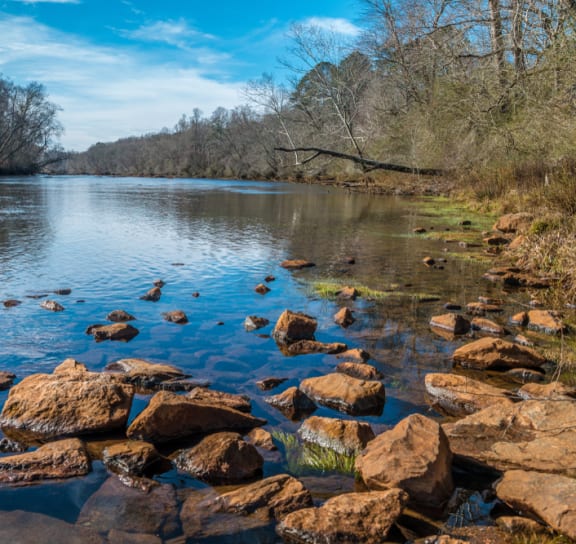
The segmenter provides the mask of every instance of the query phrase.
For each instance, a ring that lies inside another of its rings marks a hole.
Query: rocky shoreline
[[[432,317],[429,328],[443,338],[465,337],[472,329],[480,336],[453,351],[454,373],[429,373],[424,377],[427,400],[435,415],[412,414],[380,434],[356,417],[382,413],[387,396],[380,371],[369,363],[371,355],[340,343],[324,343],[316,338],[318,323],[313,316],[287,310],[277,319],[272,335],[282,352],[289,356],[322,353],[334,355],[334,373],[301,380],[300,385],[267,395],[266,400],[288,418],[301,423],[297,433],[299,440],[354,459],[355,489],[321,501],[311,495],[304,480],[285,473],[265,477],[267,460],[278,454],[277,443],[263,419],[251,415],[251,399],[203,387],[176,367],[133,358],[111,362],[103,372],[92,372],[81,362],[68,358],[49,374],[34,374],[13,385],[16,376],[4,373],[2,386],[11,390],[0,415],[4,438],[0,443],[0,484],[12,486],[84,476],[90,472],[94,461],[101,461],[110,476],[83,507],[75,525],[43,515],[19,512],[0,512],[0,535],[5,541],[42,542],[46,534],[61,534],[65,542],[140,543],[182,543],[235,535],[243,542],[271,527],[284,542],[413,542],[417,543],[508,542],[520,529],[528,534],[556,532],[576,540],[576,390],[551,379],[548,359],[522,335],[528,329],[548,335],[571,334],[558,313],[535,307],[507,316],[506,328],[489,317],[504,314],[502,301],[482,298],[461,309],[447,303],[446,313]],[[470,502],[471,491],[458,487],[454,475],[460,471],[486,475],[482,501],[494,504],[491,526],[449,527],[441,523]],[[131,315],[118,309],[107,316],[112,325],[95,324],[86,330],[97,341],[129,341],[138,334]],[[502,218],[485,240],[486,248],[515,244],[530,221],[524,213]],[[513,288],[546,289],[552,279],[538,278],[513,267],[491,268],[485,279]],[[208,485],[203,489],[178,490],[154,476],[175,469]],[[128,424],[135,394],[150,396],[147,406]],[[518,386],[498,387],[481,378],[495,372]],[[244,326],[251,332],[269,324],[265,318],[249,315]],[[283,378],[272,376],[258,384],[265,392],[281,387]],[[310,261],[295,260],[281,263],[288,271],[314,266]],[[180,325],[188,321],[184,313],[177,311],[164,315],[164,319]],[[160,281],[141,298],[153,302],[162,296]],[[341,310],[333,317],[340,326],[347,327],[354,316]],[[353,303],[357,294],[353,287],[342,289],[340,299]],[[312,416],[318,404],[334,411],[334,417]],[[45,299],[42,308],[59,313],[65,309]],[[6,307],[16,307],[18,300],[3,301]]]

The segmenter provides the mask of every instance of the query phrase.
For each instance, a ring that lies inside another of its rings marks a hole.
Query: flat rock
[[[115,310],[107,314],[106,318],[108,321],[117,322],[124,322],[131,321],[137,319],[133,315],[123,310]]]
[[[323,417],[313,416],[305,420],[297,431],[301,439],[306,442],[311,442],[345,455],[355,454],[363,450],[370,440],[374,439],[375,435],[372,429],[368,423],[355,421]]]
[[[454,488],[452,478],[452,456],[446,435],[438,423],[419,414],[414,414],[400,421],[394,428],[379,435],[367,445],[366,449],[357,457],[355,467],[360,476],[370,490],[379,490],[397,488],[403,489],[409,494],[411,501],[416,503],[437,506],[446,501],[450,496]]]
[[[2,301],[2,303],[5,308],[10,308],[18,306],[21,304],[21,301],[14,299],[9,299]]]
[[[157,463],[160,459],[160,455],[152,444],[141,441],[125,441],[108,446],[103,450],[102,457],[102,461],[107,469],[115,473],[123,473],[138,476],[142,476],[148,473],[151,467]]]
[[[6,484],[27,483],[50,479],[59,479],[83,476],[89,473],[91,469],[91,464],[84,444],[81,440],[73,438],[45,444],[34,451],[0,458],[0,482]]]
[[[382,373],[375,367],[366,363],[346,362],[341,362],[336,367],[336,371],[358,379],[371,381],[374,380],[381,380],[383,377]]]
[[[362,380],[340,373],[332,373],[327,375],[315,378],[309,378],[302,381],[299,387],[301,391],[318,403],[340,411],[354,415],[364,415],[381,413],[385,402],[385,387],[380,381],[370,381]]]
[[[425,376],[426,399],[433,409],[444,415],[459,417],[474,413],[494,404],[502,404],[509,405],[513,403],[507,394],[507,391],[461,375],[438,373],[430,373]]]
[[[346,344],[337,342],[329,343],[325,343],[313,340],[299,340],[289,344],[282,351],[288,355],[324,354],[337,354],[346,351],[348,348]]]
[[[299,270],[305,268],[314,267],[316,263],[302,259],[292,259],[290,260],[286,260],[282,262],[280,266],[286,269],[291,270]]]
[[[460,457],[499,471],[521,469],[572,475],[576,472],[576,430],[573,425],[576,420],[576,401],[529,400],[511,405],[494,405],[453,423],[444,423],[443,428],[449,439],[451,450]]]
[[[269,377],[263,379],[256,382],[258,388],[263,391],[267,391],[275,388],[285,382],[288,378]]]
[[[211,434],[203,438],[191,448],[181,451],[174,461],[175,465],[181,470],[190,474],[196,478],[214,484],[235,484],[250,480],[262,473],[263,459],[256,449],[255,446],[243,440],[239,434],[227,432]]]
[[[81,373],[85,373],[89,371],[86,365],[72,358],[67,358],[59,365],[53,370],[53,374]]]
[[[567,332],[567,328],[562,321],[561,317],[557,312],[546,310],[531,310],[527,312],[527,322],[526,326],[530,329],[552,335],[558,335]]]
[[[147,492],[127,487],[117,477],[110,477],[102,485],[85,503],[78,517],[77,525],[92,528],[104,534],[113,529],[131,533],[153,534],[162,537],[174,536],[178,529],[178,507],[174,488],[167,484],[159,484],[152,487]]]
[[[507,334],[507,332],[504,327],[493,321],[482,317],[474,317],[471,322],[471,328],[485,333],[499,336],[503,336]]]
[[[189,321],[187,316],[185,312],[181,310],[172,310],[174,311],[165,312],[162,314],[165,321],[180,324],[187,324]]]
[[[196,401],[211,405],[219,406],[223,406],[242,412],[247,413],[251,413],[251,402],[248,396],[243,395],[233,394],[201,387],[197,387],[188,393],[187,397]]]
[[[501,306],[493,304],[489,304],[482,302],[471,302],[466,305],[466,311],[470,314],[476,316],[483,316],[489,313],[500,313],[504,310]]]
[[[115,323],[111,325],[105,325],[97,324],[89,326],[86,330],[86,334],[92,335],[97,342],[106,340],[117,341],[122,341],[126,342],[129,341],[139,334],[139,330],[131,325],[124,323]]]
[[[348,308],[343,307],[334,316],[334,322],[341,327],[346,328],[353,324],[355,321],[352,311]]]
[[[54,312],[59,312],[64,311],[64,307],[56,301],[50,300],[45,300],[41,302],[40,307],[47,310]]]
[[[260,329],[267,326],[269,324],[269,320],[265,318],[256,316],[247,316],[244,322],[244,326],[245,330],[249,332]]]
[[[142,359],[134,358],[127,358],[114,361],[106,365],[105,372],[116,373],[125,381],[143,389],[155,389],[160,387],[163,383],[174,380],[178,380],[188,377],[183,371],[174,366],[160,363],[153,363]]]
[[[518,213],[513,213],[504,215],[499,218],[494,225],[492,229],[507,233],[514,233],[526,231],[530,226],[534,219],[533,215],[527,212],[520,212]]]
[[[140,533],[129,533],[124,531],[120,531],[116,529],[112,529],[108,534],[108,544],[163,544],[163,540],[154,535],[148,535]]]
[[[505,473],[503,477],[496,485],[496,493],[499,498],[513,508],[522,512],[529,512],[535,515],[556,531],[573,539],[576,539],[576,479],[564,476],[538,473],[520,470],[513,470]]]
[[[312,497],[300,481],[286,474],[281,474],[264,479],[229,492],[219,494],[213,491],[192,494],[184,503],[180,514],[183,531],[187,538],[197,539],[208,536],[233,535],[259,527],[267,526],[273,521],[282,519],[293,511],[312,506]]]
[[[329,544],[333,544],[345,542],[360,542],[368,544],[379,544],[385,541],[390,529],[400,515],[408,499],[408,495],[400,489],[393,489],[385,491],[375,491],[367,493],[347,493],[330,498],[321,507],[301,509],[286,516],[277,527],[277,532],[286,542],[303,542]]]
[[[344,351],[336,356],[339,359],[343,359],[349,361],[357,362],[361,363],[366,362],[371,358],[371,355],[366,351],[360,348],[355,348]]]
[[[526,384],[527,383],[537,383],[542,382],[545,378],[545,373],[541,370],[521,368],[514,368],[516,369],[511,369],[503,373],[506,376],[512,381],[518,383]]]
[[[158,443],[166,442],[198,434],[229,430],[246,430],[266,424],[265,420],[260,419],[233,409],[222,406],[215,406],[166,391],[160,391],[153,396],[148,405],[135,419],[128,429],[127,436],[132,439],[136,439]]]
[[[156,286],[152,288],[139,298],[142,300],[157,302],[161,297],[162,293],[160,287]]]
[[[529,383],[522,386],[517,393],[520,398],[524,400],[569,400],[576,401],[576,388],[568,386],[560,382],[553,382],[548,384]]]
[[[546,362],[545,358],[533,349],[522,346],[497,338],[486,337],[467,344],[455,350],[453,354],[453,360],[465,368],[469,368],[479,370],[486,370],[490,369],[499,370],[507,370],[513,368],[539,368]]]
[[[285,310],[280,316],[276,324],[272,333],[273,338],[280,344],[289,344],[301,340],[315,340],[314,336],[317,326],[317,321],[312,317],[300,312],[293,312],[289,310]]]
[[[317,407],[311,399],[297,387],[293,386],[281,393],[273,396],[267,397],[263,400],[269,404],[281,411],[285,416],[292,420],[299,420],[315,411]]]
[[[85,372],[49,375],[39,374],[28,376],[11,389],[0,416],[0,425],[6,433],[17,430],[48,437],[85,434],[123,429],[128,418],[135,389],[112,375]]]
[[[432,317],[429,324],[431,328],[437,328],[445,330],[455,335],[462,335],[467,333],[470,329],[470,322],[461,315],[453,313],[444,314]]]

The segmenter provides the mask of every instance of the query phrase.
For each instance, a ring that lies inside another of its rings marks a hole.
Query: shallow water
[[[447,300],[464,304],[495,289],[479,278],[488,265],[467,257],[467,250],[450,246],[450,256],[441,268],[427,268],[421,263],[424,256],[442,257],[447,244],[412,235],[413,227],[445,228],[447,223],[425,202],[358,194],[317,186],[256,182],[81,177],[40,177],[0,179],[0,299],[21,299],[21,306],[0,310],[1,340],[0,369],[15,372],[19,379],[36,372],[50,372],[67,357],[74,357],[96,372],[119,358],[137,357],[178,366],[198,379],[209,381],[214,389],[245,394],[252,399],[253,413],[268,420],[267,430],[294,432],[299,426],[265,403],[255,381],[272,375],[290,378],[275,394],[307,377],[325,374],[334,368],[336,359],[328,355],[284,357],[268,334],[283,309],[305,312],[318,318],[317,340],[338,341],[366,349],[385,376],[387,399],[382,415],[360,418],[381,429],[414,412],[427,412],[422,385],[425,372],[448,370],[454,345],[428,332],[429,316],[439,313]],[[98,462],[92,475],[83,479],[14,489],[0,488],[0,510],[19,509],[47,513],[73,523],[86,500],[107,476]],[[320,279],[335,279],[376,289],[394,289],[404,294],[378,302],[360,299],[355,304],[357,322],[345,331],[332,322],[338,303],[316,297],[309,284]],[[96,343],[84,330],[93,323],[105,323],[107,313],[118,308],[134,314],[140,334],[129,343],[109,342]],[[260,331],[247,334],[242,325],[247,314],[267,317],[272,323]],[[307,258],[318,266],[292,273],[279,267],[286,258]],[[139,300],[158,277],[166,282],[161,300],[155,303]],[[54,313],[39,308],[40,299],[26,297],[45,294],[62,304],[66,311]],[[183,326],[163,321],[162,312],[183,309],[191,322]],[[191,479],[172,472],[159,477],[182,487],[197,485]],[[277,277],[264,297],[253,290],[269,273]],[[284,460],[266,463],[265,475],[287,470]],[[436,294],[437,302],[418,302],[416,294]],[[139,397],[134,404],[132,419],[145,404],[147,397]],[[349,417],[322,407],[315,415]],[[73,289],[67,297],[52,294],[63,287]],[[354,257],[357,264],[347,264],[347,257]],[[8,392],[0,392],[1,404]]]

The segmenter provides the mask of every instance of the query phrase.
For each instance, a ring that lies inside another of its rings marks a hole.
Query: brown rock
[[[507,331],[502,326],[495,322],[485,318],[479,317],[474,317],[471,322],[471,328],[474,330],[478,330],[490,334],[500,336],[506,335]]]
[[[271,275],[269,275],[265,277],[265,282],[268,283],[275,281],[275,276]]]
[[[346,300],[354,300],[360,295],[359,291],[355,288],[350,286],[344,286],[343,288],[338,291],[337,296],[338,298]]]
[[[263,328],[269,324],[269,320],[265,318],[256,316],[247,316],[244,322],[244,326],[245,330],[250,332],[256,330]]]
[[[82,363],[72,358],[67,358],[59,365],[54,369],[53,374],[78,373],[83,373],[88,372],[88,368]]]
[[[125,322],[137,319],[132,315],[128,313],[123,310],[114,310],[107,315],[106,320],[114,322]]]
[[[367,486],[374,491],[398,487],[406,491],[413,502],[437,506],[449,498],[453,490],[451,467],[452,456],[446,436],[437,422],[418,414],[414,414],[401,421],[391,430],[377,436],[356,459],[356,469]]]
[[[303,313],[296,313],[286,309],[279,318],[272,333],[273,338],[278,342],[282,344],[289,344],[301,340],[315,340],[314,336],[317,326],[317,321],[313,318]]]
[[[423,262],[425,266],[430,267],[434,266],[435,264],[435,260],[431,257],[429,256],[425,256],[427,257],[424,257],[422,262]]]
[[[483,370],[491,369],[502,370],[514,368],[539,368],[546,362],[545,358],[534,350],[505,341],[499,338],[494,338],[486,337],[465,345],[454,351],[453,356],[454,361],[460,364],[462,367]]]
[[[2,301],[2,303],[5,308],[10,308],[15,307],[21,304],[21,301],[14,299],[9,299]]]
[[[273,441],[272,435],[267,431],[261,428],[254,428],[248,433],[246,437],[249,442],[255,446],[263,449],[269,451],[273,451],[277,450],[277,448]]]
[[[140,441],[126,441],[111,445],[105,448],[102,455],[102,461],[107,469],[115,473],[122,473],[139,476],[143,476],[149,472],[150,468],[160,460],[160,456],[152,444]]]
[[[545,333],[545,334],[558,335],[567,332],[567,328],[563,323],[558,313],[556,312],[545,310],[530,310],[527,315],[527,327],[530,329]]]
[[[299,340],[290,344],[282,350],[288,355],[300,355],[321,353],[328,354],[335,354],[344,352],[348,349],[346,344],[336,342],[332,343],[325,343],[312,340]]]
[[[227,407],[242,412],[247,413],[251,413],[251,403],[249,397],[242,395],[232,394],[220,391],[213,390],[203,387],[197,387],[188,393],[187,397],[196,401],[210,405]]]
[[[352,311],[348,308],[343,307],[334,316],[334,322],[340,326],[345,328],[351,325],[355,322],[355,318],[353,316]]]
[[[0,425],[6,433],[12,430],[19,430],[49,437],[111,431],[124,428],[130,411],[134,390],[132,386],[121,382],[114,376],[86,372],[88,373],[71,373],[51,375],[37,374],[27,377],[11,389],[0,416]]]
[[[138,329],[126,323],[116,323],[112,325],[103,325],[97,324],[90,326],[86,329],[86,334],[90,334],[94,336],[94,339],[98,342],[106,340],[117,341],[123,341],[127,342],[139,334]]]
[[[408,495],[400,489],[393,489],[386,491],[379,491],[367,493],[347,493],[328,499],[321,507],[301,509],[286,516],[277,527],[278,534],[286,541],[332,544],[347,542],[360,542],[368,544],[378,544],[385,541],[389,531],[401,513],[408,500]]]
[[[429,324],[433,328],[439,328],[450,332],[455,335],[459,335],[466,334],[470,329],[470,323],[467,319],[460,315],[451,313],[441,315],[432,317]]]
[[[369,353],[362,349],[358,348],[353,348],[355,349],[350,349],[337,355],[337,359],[344,359],[348,361],[356,362],[361,363],[368,361],[371,357]]]
[[[483,242],[490,246],[498,246],[507,245],[510,243],[510,239],[500,236],[494,235],[493,235],[483,238]]]
[[[476,412],[494,404],[512,404],[512,400],[507,395],[506,390],[491,386],[482,382],[461,375],[438,373],[431,373],[426,375],[425,380],[427,399],[432,408],[444,415],[460,417]]]
[[[300,385],[300,389],[309,397],[321,404],[353,415],[381,414],[385,400],[385,391],[384,386],[381,382],[360,380],[340,373],[333,373],[321,377],[304,379]]]
[[[117,360],[106,365],[105,371],[113,373],[118,373],[124,381],[131,383],[140,388],[147,389],[155,389],[161,386],[166,382],[176,380],[188,377],[181,370],[176,367],[166,364],[152,363],[141,359],[131,358]]]
[[[0,371],[0,391],[8,389],[12,386],[13,382],[16,379],[16,375],[10,372],[4,371]]]
[[[160,391],[153,396],[149,404],[136,418],[128,429],[127,436],[132,439],[138,439],[158,443],[165,442],[198,434],[227,430],[246,430],[266,424],[266,421],[223,406],[214,406],[179,395],[170,392]]]
[[[164,280],[160,279],[156,279],[153,281],[153,285],[156,287],[157,287],[161,288],[165,286],[165,284]]]
[[[412,232],[416,234],[422,234],[427,232],[425,228],[423,227],[417,227],[412,229]]]
[[[12,484],[50,479],[60,479],[87,475],[91,469],[90,461],[83,442],[78,439],[67,439],[44,445],[34,451],[17,455],[0,458],[0,482]]]
[[[167,484],[162,484],[151,487],[147,492],[127,487],[116,476],[108,479],[85,503],[78,517],[77,524],[81,526],[90,527],[104,534],[113,529],[131,533],[153,534],[161,537],[172,536],[178,529],[178,507],[174,488]]]
[[[509,320],[511,325],[523,327],[528,323],[528,316],[527,312],[523,311],[513,315]]]
[[[498,313],[504,310],[498,305],[492,304],[488,304],[481,302],[473,302],[466,305],[466,310],[469,314],[477,316],[483,316],[487,313]]]
[[[47,310],[54,312],[59,312],[64,311],[64,307],[62,305],[55,301],[51,300],[45,300],[41,302],[40,307]]]
[[[555,530],[571,538],[576,538],[576,479],[563,476],[537,473],[519,470],[514,470],[505,473],[503,477],[496,486],[496,492],[499,498],[513,508],[522,512],[529,512],[537,516]]]
[[[290,270],[299,270],[305,268],[314,267],[315,263],[306,260],[300,259],[293,259],[291,260],[286,260],[281,263],[281,267]]]
[[[164,320],[175,323],[180,324],[185,324],[189,322],[188,318],[184,311],[180,310],[175,310],[173,311],[162,313]]]
[[[194,494],[184,502],[180,516],[184,533],[188,538],[198,539],[207,536],[229,535],[238,534],[248,530],[269,525],[271,521],[282,519],[293,511],[312,506],[312,497],[300,481],[286,474],[279,474],[242,487],[233,491],[217,494],[213,492]]]
[[[529,518],[517,516],[501,516],[495,519],[497,526],[509,533],[514,534],[522,533],[529,534],[537,534],[546,532],[546,527],[536,521]]]
[[[156,287],[151,288],[148,292],[139,298],[142,300],[157,302],[161,297],[162,293],[160,287],[154,286]]]
[[[194,447],[181,451],[175,460],[176,467],[190,474],[196,478],[214,484],[235,484],[254,478],[261,473],[263,465],[263,459],[254,446],[243,440],[238,433],[223,432],[209,435],[201,439]]]
[[[545,377],[544,371],[540,370],[521,368],[517,368],[515,369],[511,369],[503,373],[513,381],[513,382],[525,384],[528,383],[538,383],[543,381]]]
[[[138,533],[129,533],[124,531],[120,531],[116,529],[112,529],[108,534],[108,544],[163,544],[162,539],[154,535],[149,535]]]
[[[511,241],[508,246],[508,250],[515,250],[521,248],[527,240],[527,237],[524,235],[519,235],[514,238]]]
[[[525,212],[518,213],[507,214],[500,217],[493,227],[494,230],[506,233],[513,233],[526,231],[529,227],[534,219],[532,214]]]
[[[383,378],[383,376],[381,372],[373,366],[366,363],[344,362],[337,365],[336,371],[358,379],[371,381],[374,380],[379,380]]]
[[[553,383],[545,384],[529,383],[521,387],[517,392],[518,396],[524,400],[563,400],[572,401],[576,400],[576,389],[559,382],[551,382]]]
[[[331,449],[339,453],[348,455],[357,453],[363,450],[370,440],[374,439],[375,435],[368,423],[323,417],[313,416],[304,421],[298,430],[298,434],[303,441],[317,444],[323,447]]]
[[[277,395],[264,398],[265,401],[279,410],[287,417],[292,420],[298,420],[315,411],[317,408],[313,401],[297,387],[290,387],[283,392]]]
[[[264,295],[270,292],[270,288],[269,288],[264,284],[261,283],[257,285],[254,290],[258,293],[262,295]]]
[[[263,379],[256,382],[258,388],[263,391],[267,391],[275,388],[285,382],[289,378],[283,378],[269,377]]]

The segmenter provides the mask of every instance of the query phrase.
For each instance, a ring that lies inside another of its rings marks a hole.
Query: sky
[[[353,38],[359,31],[360,0],[291,0],[287,2],[271,0],[242,1],[152,0],[0,0],[0,75],[21,86],[34,81],[44,84],[50,101],[62,107],[58,117],[65,130],[60,140],[65,149],[81,151],[96,143],[171,129],[183,115],[190,115],[198,107],[207,117],[218,107],[232,108],[248,102],[242,92],[248,81],[259,78],[264,72],[273,74],[280,81],[288,76],[277,59],[288,56],[288,30],[292,24],[313,24],[340,33],[347,38]]]

